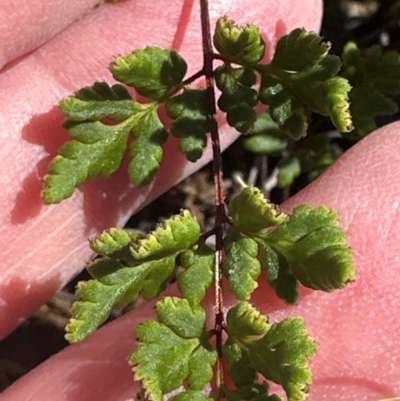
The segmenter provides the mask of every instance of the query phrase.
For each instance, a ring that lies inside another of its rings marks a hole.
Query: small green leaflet
[[[338,214],[325,207],[314,208],[307,205],[303,205],[296,208],[290,216],[281,212],[264,197],[259,190],[253,187],[247,187],[235,198],[231,202],[229,206],[230,213],[233,223],[243,235],[236,234],[230,237],[226,261],[223,267],[230,280],[230,286],[240,299],[247,299],[257,284],[256,280],[259,273],[254,264],[260,254],[261,267],[266,270],[269,283],[275,290],[277,295],[289,303],[294,303],[298,300],[297,281],[310,288],[326,291],[342,288],[347,284],[355,279],[355,268],[351,250],[346,242],[344,229],[338,225]],[[246,276],[244,272],[249,273],[242,265],[251,265],[251,276]],[[236,257],[240,248],[241,258]],[[232,286],[234,282],[237,287]]]
[[[140,232],[130,231],[124,229],[110,228],[102,233],[100,236],[95,238],[90,241],[90,246],[93,251],[102,256],[108,256],[113,259],[122,260],[126,264],[130,265],[135,263],[133,256],[130,250],[131,244],[144,236]]]
[[[180,214],[173,216],[160,225],[144,239],[140,239],[138,242],[133,244],[131,250],[134,257],[138,260],[143,260],[147,258],[159,258],[171,255],[175,255],[194,245],[198,240],[201,234],[201,229],[198,220],[187,210],[182,210]]]
[[[153,100],[161,100],[174,92],[182,81],[187,71],[187,64],[179,54],[172,50],[155,47],[147,47],[144,49],[139,49],[134,51],[127,56],[119,57],[110,65],[110,70],[116,80],[134,88],[140,94]]]
[[[241,302],[229,309],[226,320],[230,335],[237,339],[244,342],[253,336],[257,336],[264,335],[271,327],[266,316],[262,315],[257,309],[248,302]]]
[[[188,160],[194,162],[202,156],[203,150],[207,143],[207,133],[210,129],[209,124],[209,120],[206,109],[205,94],[205,89],[195,90],[185,88],[182,94],[178,95],[167,100],[166,105],[166,111],[168,116],[174,120],[171,125],[170,129],[172,134],[178,138],[181,152],[185,154]]]
[[[45,178],[43,196],[46,203],[58,203],[72,195],[73,191],[85,181],[97,175],[109,176],[115,173],[119,168],[128,145],[127,141],[130,134],[137,139],[131,145],[131,154],[133,158],[129,166],[129,171],[132,182],[136,185],[143,185],[149,182],[157,171],[163,155],[162,145],[168,137],[168,133],[159,119],[157,112],[158,105],[153,103],[141,104],[132,99],[127,91],[120,85],[115,85],[111,87],[104,83],[97,83],[91,88],[84,88],[75,95],[62,101],[60,107],[69,119],[63,125],[75,139],[62,146],[58,154],[50,164],[49,173]],[[104,117],[117,123],[110,124],[103,121]]]
[[[100,259],[89,266],[89,271],[94,278],[93,280],[79,282],[76,295],[81,299],[74,303],[72,309],[72,316],[67,328],[67,340],[71,342],[78,342],[91,335],[109,316],[114,307],[123,307],[136,300],[141,293],[146,300],[155,299],[165,288],[168,281],[171,277],[175,270],[175,257],[171,256],[157,260],[142,262],[133,267],[126,267],[119,261],[106,258]]]
[[[321,42],[321,38],[314,33],[308,32],[303,29],[297,29],[279,40],[273,60],[269,65],[261,66],[260,71],[262,78],[260,93],[260,100],[269,106],[270,115],[282,131],[295,139],[305,136],[309,120],[309,110],[330,117],[337,129],[342,132],[347,132],[352,129],[351,116],[350,118],[348,93],[351,88],[347,80],[341,77],[334,76],[339,72],[341,64],[338,57],[327,54],[329,47]]]
[[[100,174],[102,175],[109,176],[116,172],[120,166],[127,146],[127,140],[131,127],[129,119],[115,126],[104,125],[100,121],[75,123],[68,120],[64,125],[68,130],[76,139],[68,142],[60,148],[59,153],[53,160],[50,165],[48,175],[45,176],[44,183],[43,197],[45,202],[49,204],[54,203],[59,203],[63,200],[71,196],[75,189],[88,179]]]
[[[215,81],[217,86],[222,92],[218,102],[218,107],[227,113],[227,121],[229,125],[233,127],[238,131],[245,134],[253,130],[257,115],[254,109],[258,102],[258,95],[256,90],[251,88],[257,82],[257,77],[253,69],[247,68],[233,68],[230,64],[225,64],[215,69]]]
[[[274,63],[280,66],[283,70],[296,72],[306,70],[313,67],[317,64],[323,61],[328,54],[331,46],[327,43],[321,43],[322,38],[312,32],[308,32],[304,29],[296,29],[288,35],[283,36],[278,42],[276,48],[273,60]]]
[[[202,243],[196,250],[190,250],[184,251],[181,255],[181,264],[184,270],[177,273],[177,283],[183,297],[188,300],[191,305],[199,304],[204,297],[208,288],[212,285],[214,278],[214,268],[215,254],[214,250]]]
[[[355,268],[351,248],[347,245],[345,237],[345,230],[338,225],[337,218],[337,213],[325,207],[313,208],[307,205],[301,205],[294,210],[292,215],[271,233],[266,240],[273,250],[282,255],[286,260],[293,275],[306,287],[329,292],[344,286],[355,279]]]
[[[191,306],[187,300],[174,297],[167,297],[158,302],[156,308],[159,322],[149,320],[139,325],[136,330],[136,334],[139,344],[130,359],[136,381],[142,381],[147,395],[154,401],[162,401],[164,395],[180,387],[186,381],[191,390],[198,391],[203,389],[213,376],[213,367],[217,358],[217,353],[208,343],[205,329],[206,315],[204,310],[198,305]],[[196,398],[202,401],[202,398]]]
[[[130,152],[132,156],[128,171],[132,182],[138,186],[146,185],[151,181],[158,170],[164,153],[161,145],[165,143],[168,137],[168,132],[165,128],[160,119],[157,112],[157,104],[152,103],[146,104],[137,103],[141,106],[131,118],[132,122],[132,135],[137,139],[130,145]]]
[[[223,262],[222,267],[224,275],[228,278],[229,288],[236,296],[240,300],[249,299],[252,293],[258,286],[258,278],[261,272],[261,268],[259,260],[257,259],[258,253],[258,246],[257,242],[250,238],[243,237],[240,233],[233,232],[224,239],[225,244],[225,248],[227,255]]]
[[[281,224],[287,218],[287,214],[280,210],[277,206],[273,204],[267,199],[265,197],[257,187],[249,186],[240,191],[242,192],[232,200],[229,205],[229,212],[235,226],[246,235],[250,237],[263,235],[263,233],[267,233],[269,228]]]
[[[308,365],[309,358],[315,353],[316,345],[306,332],[303,320],[296,318],[288,318],[278,323],[270,325],[265,317],[253,306],[247,302],[242,302],[228,311],[227,324],[228,339],[224,346],[223,351],[228,363],[228,369],[231,376],[238,388],[239,393],[249,393],[248,400],[280,400],[280,397],[266,398],[268,394],[268,383],[256,384],[259,374],[281,385],[285,391],[289,401],[303,401],[306,397],[307,387],[311,382],[311,372]],[[234,391],[229,399],[236,400]],[[258,399],[258,394],[263,396]]]
[[[250,360],[253,367],[267,379],[271,380],[281,385],[285,391],[289,401],[302,401],[306,399],[308,388],[312,381],[312,375],[308,363],[309,359],[316,351],[316,343],[307,334],[303,320],[299,318],[285,318],[287,319],[273,325],[263,337],[252,342],[247,347]]]
[[[395,51],[390,51],[384,52],[381,46],[376,45],[364,50],[359,49],[354,42],[348,42],[344,48],[342,56],[343,64],[343,70],[342,75],[349,80],[350,84],[354,87],[350,94],[351,105],[350,108],[354,123],[355,130],[350,134],[355,139],[360,139],[362,138],[377,128],[376,118],[380,116],[391,115],[398,112],[398,107],[391,97],[396,96],[400,94],[400,54]]]
[[[137,299],[140,292],[146,284],[146,278],[153,267],[150,262],[134,268],[124,266],[116,260],[102,259],[92,264],[92,268],[97,276],[97,280],[92,280],[79,282],[76,294],[81,300],[74,303],[72,309],[72,316],[69,323],[66,328],[67,333],[66,336],[67,340],[73,343],[81,341],[93,333],[100,325],[106,321],[114,307],[123,307]]]
[[[237,26],[234,21],[230,20],[226,17],[223,17],[218,19],[213,40],[215,47],[222,56],[235,63],[247,65],[256,64],[263,58],[265,51],[265,43],[261,35],[257,26],[249,24],[244,27]]]
[[[91,87],[85,87],[81,89],[73,95],[62,100],[59,106],[66,117],[74,121],[96,121],[106,117],[111,119],[118,120],[125,119],[132,115],[136,110],[136,103],[127,90],[125,86],[118,84],[111,86],[104,82],[97,82]]]

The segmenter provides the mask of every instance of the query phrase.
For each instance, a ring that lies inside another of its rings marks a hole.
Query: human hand
[[[196,2],[179,0],[159,1],[157,10],[140,0],[98,9],[2,73],[3,104],[0,108],[5,145],[1,151],[6,171],[2,204],[3,230],[0,235],[1,247],[6,250],[3,258],[4,266],[0,295],[4,301],[0,306],[0,329],[4,335],[45,301],[77,271],[82,261],[90,258],[86,239],[95,235],[104,228],[123,223],[129,215],[195,169],[178,156],[173,143],[167,149],[166,162],[151,187],[138,190],[126,187],[126,177],[121,173],[118,179],[95,179],[70,200],[56,206],[42,206],[39,196],[41,180],[49,161],[66,137],[59,128],[62,118],[55,105],[59,100],[82,86],[92,84],[94,80],[111,80],[106,66],[113,57],[146,45],[174,46],[190,61],[193,70],[200,66],[201,58],[198,20],[189,17],[189,7]],[[396,160],[391,160],[398,140],[394,132],[371,137],[353,151],[351,159],[346,155],[322,178],[289,202],[326,204],[339,210],[343,224],[350,227],[349,238],[355,250],[359,272],[358,283],[332,296],[313,292],[289,312],[304,315],[311,332],[321,345],[319,353],[313,362],[316,382],[310,400],[322,398],[346,400],[383,398],[400,392],[396,367],[396,330],[399,324],[394,318],[397,299],[394,271],[399,268],[399,261],[392,261],[393,270],[381,268],[378,285],[371,276],[381,267],[380,260],[390,260],[388,249],[396,240],[395,216],[379,217],[392,211],[398,190],[388,178],[396,175]],[[132,330],[136,321],[152,315],[146,306],[102,329],[84,343],[69,348],[41,366],[7,390],[2,396],[4,400],[86,400],[101,399],[125,400],[134,395],[131,374],[126,359],[133,345]],[[260,26],[271,41],[298,26],[316,30],[319,21],[320,3],[280,2],[253,1],[250,8],[245,0],[216,2],[212,7],[213,17],[226,13],[239,22],[253,22]],[[258,304],[275,317],[281,317],[290,311],[268,293]],[[382,332],[387,338],[378,343],[372,328],[379,329],[389,323],[393,325]],[[372,168],[378,186],[373,195],[367,192]],[[371,306],[375,291],[379,299],[387,300],[386,313],[377,301]],[[228,129],[223,127],[223,139],[226,144],[233,139]],[[382,161],[376,143],[387,143]],[[391,354],[378,360],[380,366],[373,368],[374,359],[386,352]],[[368,321],[365,314],[366,309],[377,316]],[[375,230],[379,226],[383,235],[378,242]],[[332,391],[329,385],[336,383],[340,386]],[[391,291],[382,291],[390,281]],[[319,308],[307,306],[318,301]],[[341,306],[336,312],[333,307],[340,302]],[[390,252],[394,259],[396,249],[391,248]],[[342,198],[335,189],[340,185]],[[346,327],[343,334],[336,326]],[[386,375],[377,378],[382,369]],[[373,205],[378,212],[370,213]],[[135,20],[128,15],[141,17]]]

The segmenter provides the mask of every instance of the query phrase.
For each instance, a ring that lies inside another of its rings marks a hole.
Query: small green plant
[[[157,172],[163,156],[163,146],[170,133],[179,139],[180,150],[193,162],[201,157],[210,132],[212,149],[215,190],[215,223],[213,229],[203,233],[197,219],[187,209],[167,220],[146,236],[136,232],[112,228],[91,241],[91,248],[101,256],[87,266],[93,280],[79,283],[77,293],[81,299],[73,305],[73,315],[67,329],[67,340],[77,343],[90,335],[106,320],[114,307],[122,307],[133,302],[140,296],[147,300],[157,298],[171,282],[176,280],[181,296],[162,298],[156,305],[157,320],[147,320],[136,327],[137,346],[130,358],[135,380],[142,383],[141,399],[160,401],[170,392],[173,401],[231,400],[278,401],[280,397],[270,393],[268,382],[279,383],[290,401],[305,400],[312,377],[308,362],[316,350],[316,342],[308,335],[302,318],[288,318],[273,324],[250,301],[262,272],[278,296],[291,305],[299,300],[298,284],[314,289],[330,292],[354,280],[355,272],[351,249],[346,243],[344,230],[338,224],[337,213],[325,207],[299,206],[289,215],[274,205],[255,187],[247,186],[226,206],[223,186],[221,154],[216,116],[217,108],[226,113],[228,124],[243,134],[254,132],[258,123],[255,107],[260,102],[268,106],[270,119],[279,127],[282,141],[306,136],[311,111],[330,117],[337,130],[348,132],[352,129],[348,97],[350,85],[345,78],[336,76],[341,67],[340,58],[328,54],[329,48],[317,34],[298,29],[280,39],[271,63],[262,63],[266,45],[256,26],[240,27],[225,17],[218,19],[213,40],[218,53],[214,53],[211,40],[207,1],[201,0],[204,68],[186,79],[187,64],[174,50],[147,47],[117,59],[109,66],[114,78],[121,83],[111,86],[103,82],[84,88],[61,102],[61,108],[67,119],[64,126],[74,138],[60,149],[60,153],[52,162],[45,180],[44,199],[47,203],[57,203],[67,198],[86,180],[97,175],[110,175],[118,171],[128,146],[130,154],[129,175],[135,185],[147,185]],[[202,301],[213,286],[215,297],[214,323],[210,328]],[[224,291],[232,291],[238,302],[232,306],[224,304]],[[172,121],[169,130],[160,120],[159,111],[162,106]],[[204,76],[207,84],[204,89],[191,89],[189,84]],[[148,101],[139,103],[126,87],[130,87]],[[217,102],[214,83],[221,92]],[[214,69],[213,62],[218,59],[223,63]],[[209,243],[210,236],[215,238],[215,246]]]

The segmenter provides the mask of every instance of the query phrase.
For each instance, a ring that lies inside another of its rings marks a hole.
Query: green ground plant
[[[143,390],[137,399],[160,401],[166,396],[175,401],[231,400],[278,401],[281,397],[269,391],[269,383],[274,382],[282,387],[289,401],[304,401],[312,381],[309,360],[316,350],[317,344],[307,333],[303,318],[288,318],[272,324],[250,301],[259,280],[266,280],[280,298],[293,305],[299,300],[299,285],[328,292],[341,288],[356,278],[351,249],[346,242],[344,229],[339,226],[337,213],[323,206],[315,207],[301,205],[288,214],[272,203],[255,187],[247,186],[226,206],[224,193],[221,152],[216,114],[218,109],[225,113],[228,124],[244,135],[256,132],[262,122],[254,109],[261,103],[268,106],[268,117],[260,117],[277,127],[277,139],[282,143],[306,137],[311,111],[327,116],[340,132],[353,130],[349,99],[351,86],[346,78],[338,75],[341,68],[340,58],[329,54],[329,46],[316,34],[299,28],[280,39],[271,63],[262,62],[266,45],[257,27],[252,25],[240,27],[224,16],[217,21],[212,46],[207,1],[201,0],[204,68],[186,79],[187,65],[184,59],[173,50],[148,47],[116,59],[110,66],[113,77],[121,83],[111,86],[104,82],[98,82],[63,100],[60,106],[67,119],[64,126],[74,138],[60,149],[45,179],[43,197],[46,203],[58,203],[67,198],[85,181],[97,175],[113,175],[119,168],[126,152],[130,154],[129,175],[134,186],[147,185],[156,174],[163,156],[163,145],[171,134],[179,139],[180,150],[192,163],[200,158],[209,139],[212,147],[215,194],[215,223],[213,229],[203,232],[197,219],[187,209],[167,220],[146,236],[138,232],[111,228],[90,242],[90,246],[100,256],[87,266],[93,279],[78,285],[77,294],[80,300],[74,304],[70,323],[67,328],[67,339],[73,343],[85,339],[106,321],[113,308],[126,306],[141,297],[148,301],[158,297],[175,280],[181,295],[161,298],[156,304],[157,320],[146,320],[135,328],[138,344],[130,358],[135,380],[141,382]],[[202,304],[207,291],[214,291],[214,317],[207,316]],[[233,305],[224,305],[225,291],[233,292],[238,302]],[[190,84],[204,76],[206,83],[205,89],[191,89]],[[162,107],[172,121],[168,129],[158,116]],[[147,100],[142,104],[131,95],[132,89]],[[221,91],[217,101],[215,86]],[[214,60],[222,62],[214,69]]]
[[[342,154],[342,150],[337,146],[336,141],[343,138],[354,143],[362,139],[378,127],[377,121],[381,118],[394,115],[400,111],[395,98],[400,95],[400,54],[395,50],[386,51],[378,44],[365,49],[360,49],[355,42],[349,41],[345,45],[341,54],[341,66],[338,75],[347,79],[351,86],[349,97],[353,129],[343,135],[340,129],[336,129],[309,134],[299,140],[283,135],[280,124],[268,110],[261,115],[256,121],[253,129],[244,140],[244,146],[252,152],[262,155],[271,156],[278,159],[275,170],[276,180],[276,185],[281,188],[289,187],[302,174],[307,176],[306,182],[311,182],[328,168]]]

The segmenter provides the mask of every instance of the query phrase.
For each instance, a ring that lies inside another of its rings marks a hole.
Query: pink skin
[[[104,6],[94,11],[18,62],[5,69],[1,76],[0,117],[4,142],[0,148],[2,164],[10,169],[4,178],[1,206],[0,244],[5,267],[0,288],[0,330],[3,337],[51,296],[81,268],[83,261],[91,257],[86,240],[110,225],[122,225],[129,215],[209,160],[209,152],[197,165],[187,164],[177,153],[175,141],[169,143],[161,172],[150,187],[138,190],[127,186],[125,173],[118,174],[118,180],[95,179],[62,205],[42,206],[39,196],[41,179],[49,161],[66,137],[59,127],[62,118],[56,107],[58,100],[80,87],[102,79],[112,80],[106,67],[112,57],[149,44],[167,47],[172,46],[191,62],[192,72],[200,66],[198,13],[195,1],[159,0],[156,9],[146,0],[138,0]],[[320,343],[319,352],[312,362],[315,380],[309,400],[375,400],[400,394],[400,371],[397,367],[400,354],[399,324],[400,280],[396,272],[400,266],[398,252],[400,235],[398,203],[400,185],[396,175],[400,168],[398,124],[393,124],[376,132],[347,153],[323,176],[284,206],[289,209],[300,203],[325,204],[339,210],[342,224],[349,228],[348,237],[354,249],[359,279],[346,289],[333,294],[308,292],[296,308],[287,308],[261,283],[255,297],[256,303],[275,320],[288,315],[304,315],[310,332]],[[136,323],[153,314],[151,306],[143,305],[134,312],[105,327],[81,344],[69,347],[18,381],[0,396],[1,400],[127,400],[136,393],[126,359],[133,346],[132,330]],[[211,8],[213,18],[224,13],[243,23],[251,21],[261,26],[266,38],[273,44],[280,35],[298,26],[318,30],[321,8],[319,1],[215,1]],[[36,45],[26,45],[25,50],[37,46],[55,33],[54,26],[38,37]],[[225,125],[221,131],[225,147],[235,138]],[[67,14],[69,1],[63,3]],[[129,16],[141,16],[136,21]],[[38,21],[37,29],[44,30]],[[9,29],[16,29],[13,21]],[[50,14],[48,20],[56,21]],[[65,25],[58,25],[59,32]]]
[[[72,23],[92,10],[100,0],[78,0],[74,1],[62,0],[53,0],[48,2],[40,1],[31,2],[29,1],[16,3],[14,0],[2,0],[0,12],[0,71],[6,63],[26,54],[35,49],[56,35]]]

